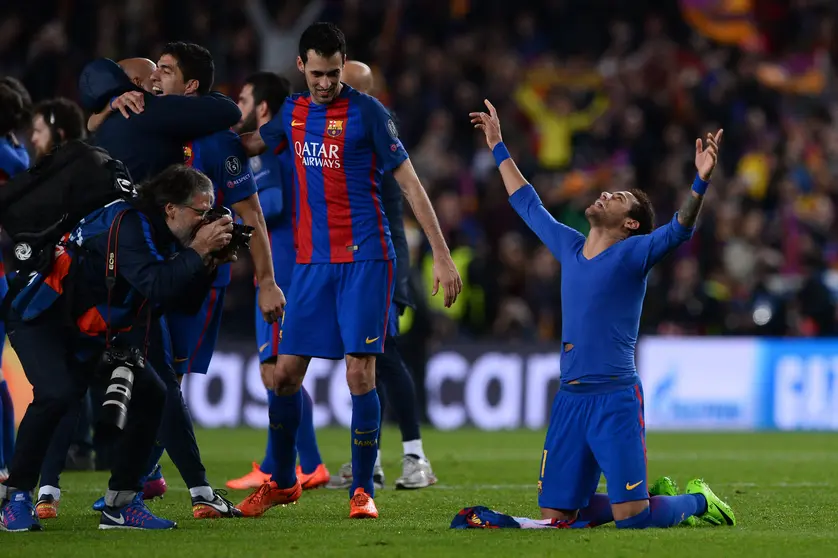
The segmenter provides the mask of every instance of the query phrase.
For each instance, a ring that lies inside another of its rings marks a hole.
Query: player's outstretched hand
[[[264,286],[260,284],[258,299],[258,304],[264,318],[267,323],[271,324],[275,322],[283,315],[286,302],[284,294],[280,288],[274,283]]]
[[[712,173],[717,163],[719,147],[724,130],[720,129],[715,135],[708,133],[705,140],[707,144],[705,148],[701,138],[697,138],[695,146],[696,147],[695,164],[700,178],[705,181],[709,181]]]
[[[129,118],[129,110],[135,114],[141,114],[144,110],[144,93],[137,91],[129,91],[114,99],[111,105],[112,109],[117,110],[121,113],[124,118]]]
[[[229,244],[232,238],[232,218],[229,216],[225,216],[217,220],[202,226],[197,230],[193,239],[190,245],[202,258],[212,253],[220,250]]]
[[[502,139],[500,125],[495,107],[486,99],[484,102],[489,112],[488,114],[483,112],[475,112],[469,113],[472,123],[476,129],[482,130],[485,134],[488,147],[492,150]]]
[[[434,256],[433,266],[434,278],[434,287],[432,295],[436,297],[441,284],[444,296],[444,305],[447,309],[453,305],[462,290],[463,283],[455,264],[449,253],[441,256]]]

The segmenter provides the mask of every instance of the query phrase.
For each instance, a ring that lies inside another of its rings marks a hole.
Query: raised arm
[[[526,180],[511,157],[502,140],[499,120],[495,108],[489,101],[484,100],[489,113],[470,113],[472,124],[485,133],[488,146],[492,151],[499,168],[504,185],[510,198],[510,203],[531,229],[548,248],[559,261],[569,248],[576,243],[584,240],[584,236],[579,232],[556,221],[545,208],[534,189]]]
[[[701,209],[711,176],[717,162],[719,146],[724,130],[720,130],[714,135],[708,133],[705,146],[700,138],[696,140],[696,152],[695,161],[697,173],[690,192],[686,197],[679,210],[669,223],[655,230],[650,234],[631,238],[626,241],[635,244],[630,252],[633,264],[639,266],[644,274],[649,272],[654,266],[677,247],[691,238]]]

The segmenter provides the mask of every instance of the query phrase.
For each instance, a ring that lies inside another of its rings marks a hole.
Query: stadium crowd
[[[216,58],[217,88],[236,96],[246,75],[260,68],[283,72],[301,89],[303,84],[293,65],[299,30],[321,17],[337,23],[346,32],[350,57],[370,63],[376,73],[378,97],[396,113],[403,141],[432,199],[466,286],[460,303],[448,310],[433,298],[402,326],[439,340],[484,338],[554,340],[561,330],[560,267],[514,215],[482,138],[475,134],[466,116],[489,97],[504,117],[504,141],[556,218],[585,232],[584,210],[601,190],[637,186],[649,192],[662,224],[678,206],[692,177],[693,138],[720,127],[725,129],[724,150],[698,235],[652,274],[640,333],[816,336],[836,333],[836,312],[830,270],[838,270],[836,207],[838,200],[838,134],[836,6],[821,1],[764,2],[733,31],[701,12],[701,2],[639,2],[556,0],[511,3],[496,0],[308,1],[179,2],[114,1],[16,2],[0,16],[0,74],[20,76],[36,101],[58,96],[77,99],[76,82],[82,64],[99,55],[116,59],[140,53],[154,59],[165,41],[180,38],[206,45]],[[252,268],[240,261],[227,296],[223,335],[252,338]],[[408,226],[417,291],[427,293],[428,252],[417,226]]]

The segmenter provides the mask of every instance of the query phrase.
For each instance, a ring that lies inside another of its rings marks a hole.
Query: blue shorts
[[[553,401],[550,422],[542,454],[538,487],[540,507],[564,510],[577,510],[587,507],[590,497],[596,492],[601,473],[605,474],[609,499],[612,504],[648,499],[648,487],[645,436],[645,423],[642,386],[638,383],[612,392],[592,394],[569,392],[563,385]]]
[[[226,289],[225,287],[212,287],[199,312],[194,315],[189,315],[173,313],[167,315],[171,335],[173,351],[173,364],[175,371],[179,376],[188,373],[206,374],[218,339]]]
[[[259,289],[257,285],[256,291],[255,318],[255,323],[257,346],[260,364],[270,360],[275,360],[278,355],[279,343],[281,338],[280,331],[280,323],[275,321],[272,325],[265,321],[262,313],[258,305]],[[279,287],[287,297],[289,294],[290,289],[288,284],[280,284]]]
[[[394,261],[370,260],[351,263],[329,264],[299,264],[295,266],[280,335],[279,353],[338,360],[349,354],[382,354],[388,328],[388,321],[394,286]]]
[[[391,302],[390,307],[389,316],[387,324],[387,336],[391,338],[396,337],[399,333],[399,321],[400,317],[398,305],[394,302]]]

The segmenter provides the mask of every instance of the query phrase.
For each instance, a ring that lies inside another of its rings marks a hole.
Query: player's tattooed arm
[[[719,130],[715,135],[708,133],[706,137],[706,148],[700,137],[696,140],[695,149],[695,163],[698,176],[697,180],[689,194],[684,201],[678,213],[678,220],[681,225],[687,227],[694,227],[703,203],[705,190],[717,163],[719,147],[724,130]]]
[[[696,192],[690,191],[689,195],[685,199],[678,212],[678,221],[682,226],[690,228],[694,226],[696,222],[703,203],[703,196],[699,196]]]

